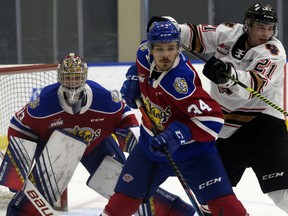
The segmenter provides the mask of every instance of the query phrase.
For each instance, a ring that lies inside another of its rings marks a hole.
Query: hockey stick
[[[266,98],[256,91],[251,88],[247,86],[243,83],[241,82],[237,79],[233,77],[229,74],[225,73],[225,77],[226,76],[234,82],[242,87],[260,99],[269,105],[283,114],[287,116],[288,116],[288,112],[282,108]],[[200,60],[206,63],[207,61],[207,59],[206,59],[197,53],[196,53],[192,51],[187,47],[182,44],[182,47],[188,52]]]
[[[193,193],[192,192],[183,176],[174,160],[171,155],[168,151],[166,147],[167,146],[163,146],[162,145],[161,150],[165,155],[170,165],[181,184],[183,188],[186,193],[192,204],[195,208],[199,216],[204,216],[204,214],[200,208],[199,207],[198,203],[195,198]],[[153,133],[155,135],[159,134],[158,133],[158,131],[154,124],[151,121],[143,107],[142,103],[141,98],[137,99],[136,98],[135,102],[141,113],[143,118],[143,121],[145,121],[149,128]]]

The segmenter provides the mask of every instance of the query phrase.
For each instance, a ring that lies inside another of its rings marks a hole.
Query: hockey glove
[[[150,145],[150,150],[157,156],[165,156],[163,152],[161,151],[161,147],[165,145],[167,148],[168,152],[172,155],[180,146],[181,145],[185,144],[186,141],[190,140],[192,136],[188,127],[185,125],[181,123],[176,121],[176,122],[171,123],[165,130],[158,135],[153,137],[151,142]]]
[[[229,78],[229,76],[231,76],[235,78],[237,78],[237,74],[233,67],[233,70],[231,66],[229,63],[226,63],[219,59],[213,56],[208,60],[204,66],[203,70],[203,74],[209,79],[216,84],[220,85],[219,86],[227,88],[232,86],[235,84],[234,81]]]
[[[137,69],[135,65],[132,65],[128,70],[126,74],[126,79],[123,84],[121,88],[120,92],[127,105],[132,108],[136,109],[138,108],[134,101],[140,96],[140,92],[139,81],[137,71]]]

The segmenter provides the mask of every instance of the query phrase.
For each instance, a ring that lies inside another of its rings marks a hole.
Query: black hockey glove
[[[231,70],[231,65],[228,63],[226,63],[219,59],[213,56],[208,60],[204,66],[203,70],[203,74],[209,79],[216,84],[220,84],[223,87],[229,87],[235,84],[234,83],[232,80],[230,80],[228,76],[232,76],[234,77],[236,76],[236,72],[233,68],[233,75],[231,75],[232,69]]]

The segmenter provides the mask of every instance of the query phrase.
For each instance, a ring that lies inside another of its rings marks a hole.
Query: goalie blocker
[[[20,139],[15,137],[11,137],[5,156],[0,169],[3,174],[3,178],[0,180],[0,184],[4,185],[14,190],[18,191],[9,204],[7,211],[7,215],[27,216],[50,215],[57,215],[56,211],[52,208],[55,204],[62,193],[66,188],[76,168],[79,163],[86,148],[87,143],[63,131],[55,130],[48,141],[39,157],[33,167],[33,158],[36,147],[36,143],[24,139]],[[11,177],[16,177],[15,179],[11,179]]]

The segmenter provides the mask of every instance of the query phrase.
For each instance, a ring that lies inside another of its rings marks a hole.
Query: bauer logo
[[[37,206],[39,211],[40,211],[41,215],[48,216],[56,215],[52,212],[51,212],[49,208],[46,204],[37,193],[38,192],[34,190],[31,190],[27,191],[27,193],[29,197],[28,198],[34,203],[32,204]]]
[[[124,174],[126,175],[123,175],[122,179],[126,182],[130,182],[131,181],[135,178],[129,174]]]

